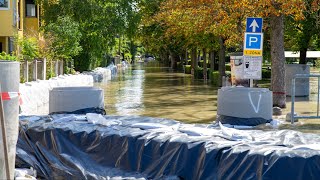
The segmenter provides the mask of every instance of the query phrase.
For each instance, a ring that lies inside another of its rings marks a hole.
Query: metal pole
[[[4,157],[5,166],[6,176],[7,179],[10,179],[10,173],[9,164],[8,153],[7,140],[6,136],[5,121],[3,105],[2,95],[1,86],[0,84],[0,113],[1,127],[3,143]]]
[[[294,124],[294,108],[295,94],[295,76],[292,80],[292,84],[291,95],[292,100],[291,107],[291,124]]]
[[[320,84],[320,80],[318,76],[318,97],[317,110],[317,116],[319,116],[319,98],[320,88],[319,90]]]

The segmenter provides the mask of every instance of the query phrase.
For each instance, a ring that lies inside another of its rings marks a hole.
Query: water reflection
[[[140,115],[154,117],[159,117],[179,120],[186,122],[209,123],[215,120],[216,113],[217,89],[200,80],[198,81],[192,80],[191,76],[179,73],[170,72],[170,68],[152,67],[145,67],[140,64],[140,65],[135,66],[125,72],[121,73],[109,83],[97,84],[105,90],[105,100],[106,110],[108,114],[121,115]]]
[[[116,90],[115,96],[116,100],[115,107],[117,112],[121,112],[123,114],[130,115],[143,110],[144,106],[143,101],[143,90],[145,78],[145,71],[143,70],[135,70],[131,72],[131,76],[120,75],[119,78],[123,80],[118,80],[119,84],[119,88],[117,92]]]

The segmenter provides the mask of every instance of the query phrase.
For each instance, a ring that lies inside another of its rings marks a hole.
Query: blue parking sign
[[[263,34],[261,33],[245,33],[245,48],[243,49],[251,49],[258,50],[262,50],[263,44]]]

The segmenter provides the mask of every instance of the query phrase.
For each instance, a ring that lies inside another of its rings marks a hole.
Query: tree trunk
[[[189,64],[188,63],[188,49],[186,49],[185,52],[185,60],[184,58],[185,62],[185,65]]]
[[[210,57],[210,70],[213,71],[215,70],[215,66],[216,60],[215,62],[216,52],[213,50],[212,49],[209,55]]]
[[[273,105],[281,108],[285,108],[286,106],[286,101],[285,80],[285,64],[284,43],[284,22],[283,15],[278,16],[272,15],[270,20],[271,32],[271,49],[272,71],[272,80],[271,84],[273,93]]]
[[[216,51],[212,50],[211,51],[209,57],[210,55],[210,70],[212,71],[216,70],[215,69],[216,60],[215,62],[216,55]]]
[[[175,53],[171,51],[170,50],[171,67],[173,70],[177,70],[177,63],[179,56]]]
[[[194,73],[196,66],[197,52],[196,48],[193,48],[191,51],[191,73],[193,77],[194,75]]]
[[[203,50],[203,75],[205,82],[207,79],[207,55],[205,47]]]
[[[307,48],[301,48],[300,51],[300,55],[299,64],[306,64],[307,62],[306,56],[307,52]]]
[[[219,71],[220,77],[219,82],[219,86],[222,86],[222,80],[224,75],[225,77],[225,54],[226,48],[224,42],[225,41],[221,36],[219,39],[220,50],[219,51]]]

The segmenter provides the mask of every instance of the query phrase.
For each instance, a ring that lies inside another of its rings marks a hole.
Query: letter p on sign
[[[261,33],[245,33],[245,39],[244,48],[245,46],[244,50],[245,49],[262,50],[263,44],[263,34]]]

